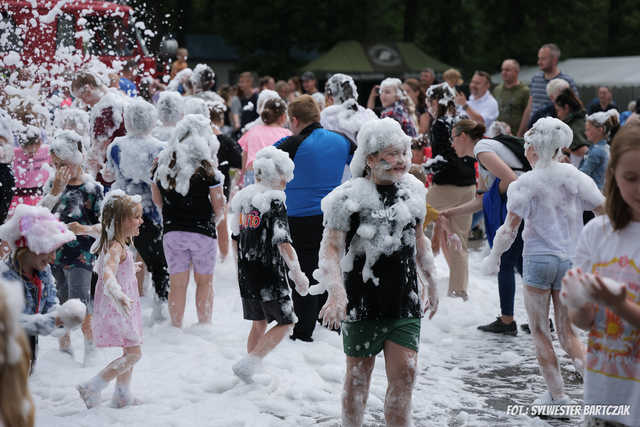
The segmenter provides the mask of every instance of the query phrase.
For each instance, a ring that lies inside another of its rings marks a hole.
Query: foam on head
[[[265,89],[260,92],[258,97],[257,104],[257,110],[256,110],[259,115],[263,112],[266,102],[272,99],[280,100],[281,98],[277,92],[269,89]]]
[[[291,181],[293,177],[294,164],[287,153],[272,146],[267,146],[256,153],[256,159],[254,160],[253,167],[255,173],[256,181],[269,185],[278,185],[283,179],[287,182]]]
[[[157,115],[156,108],[148,102],[140,98],[136,98],[127,103],[124,109],[124,119],[126,131],[128,136],[144,136],[149,135],[155,126],[157,121]]]
[[[371,154],[377,153],[388,147],[397,145],[403,147],[408,153],[410,150],[411,142],[411,138],[405,134],[398,122],[388,117],[380,120],[374,120],[366,122],[362,125],[357,137],[357,147],[350,165],[352,176],[357,177],[363,177],[365,169],[367,157]],[[408,156],[409,161],[412,156]]]
[[[432,100],[438,100],[439,104],[443,105],[448,106],[450,102],[454,102],[455,98],[455,90],[445,82],[440,84],[432,85],[427,89],[426,93],[427,99]]]
[[[567,148],[571,145],[573,137],[573,133],[570,127],[561,120],[550,117],[546,117],[540,119],[534,123],[533,127],[526,132],[524,136],[525,142],[525,150],[531,145],[539,157],[535,167],[545,166],[549,164],[557,158],[563,148]]]
[[[71,130],[58,130],[56,133],[50,145],[50,151],[63,161],[71,163],[75,165],[82,165],[84,158],[81,148],[83,142],[81,137],[75,132]]]
[[[387,87],[395,89],[396,95],[398,99],[402,99],[406,98],[406,94],[402,88],[402,84],[401,80],[397,78],[393,78],[389,77],[384,79],[380,84],[380,89],[381,91]]]
[[[601,111],[587,116],[587,121],[594,123],[601,127],[605,125],[605,124],[611,117],[615,117],[619,122],[619,112],[615,109],[611,109],[605,112]]]
[[[330,77],[325,86],[325,92],[329,95],[333,97],[334,104],[341,104],[350,99],[357,99],[358,97],[357,87],[352,77],[346,74],[336,73]]]
[[[184,99],[184,115],[200,115],[208,119],[210,118],[210,113],[205,101],[200,98],[191,96]]]
[[[171,91],[164,91],[160,93],[158,101],[156,105],[159,120],[165,125],[174,125],[183,117],[185,108],[184,105],[184,100],[182,96],[179,92]]]

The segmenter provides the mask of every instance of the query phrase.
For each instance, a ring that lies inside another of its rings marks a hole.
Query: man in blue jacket
[[[355,145],[342,135],[323,129],[320,123],[320,110],[311,96],[303,95],[289,103],[288,109],[293,135],[282,139],[274,144],[278,148],[287,152],[295,164],[294,179],[287,184],[285,191],[289,225],[293,242],[303,271],[310,280],[310,285],[317,283],[312,277],[312,272],[317,269],[319,248],[323,230],[323,219],[320,200],[340,184],[345,167],[351,160]],[[327,297],[326,294],[301,296],[295,292],[292,292],[295,313],[299,319],[294,328],[291,338],[308,342],[312,342],[312,335],[319,312]]]

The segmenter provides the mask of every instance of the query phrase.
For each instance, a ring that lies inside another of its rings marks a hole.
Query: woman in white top
[[[496,140],[484,139],[485,129],[484,125],[471,120],[462,120],[454,125],[452,133],[453,147],[459,157],[469,156],[477,159],[480,164],[480,173],[481,179],[489,190],[483,197],[478,197],[461,205],[441,212],[442,222],[459,215],[468,215],[477,211],[484,210],[486,222],[497,215],[490,215],[496,208],[503,211],[503,215],[498,213],[498,221],[502,222],[506,216],[506,194],[509,184],[516,180],[518,175],[524,172],[524,164],[513,152],[502,143]],[[522,271],[522,241],[520,228],[516,239],[510,250],[505,252],[502,256],[498,280],[501,311],[501,315],[492,323],[477,328],[489,332],[517,335],[517,326],[513,316],[513,312],[515,293],[515,268],[521,275]],[[493,240],[493,234],[486,230],[491,245]]]

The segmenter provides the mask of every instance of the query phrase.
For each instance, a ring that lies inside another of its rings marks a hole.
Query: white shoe
[[[565,393],[559,399],[553,399],[550,392],[546,390],[546,392],[536,399],[534,400],[533,405],[566,405],[574,403]]]
[[[233,373],[237,376],[243,381],[248,384],[253,383],[253,376],[258,369],[261,365],[261,359],[255,356],[247,355],[234,364],[232,367]]]

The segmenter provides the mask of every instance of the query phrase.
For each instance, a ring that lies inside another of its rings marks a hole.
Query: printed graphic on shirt
[[[596,315],[595,324],[590,333],[588,338],[587,369],[594,372],[619,379],[640,382],[640,328],[634,328],[609,309],[599,306]],[[610,262],[594,264],[592,270],[604,277],[611,277],[618,281],[626,283],[628,298],[640,306],[640,284],[637,280],[640,276],[640,269],[637,262],[627,256],[614,257]]]

